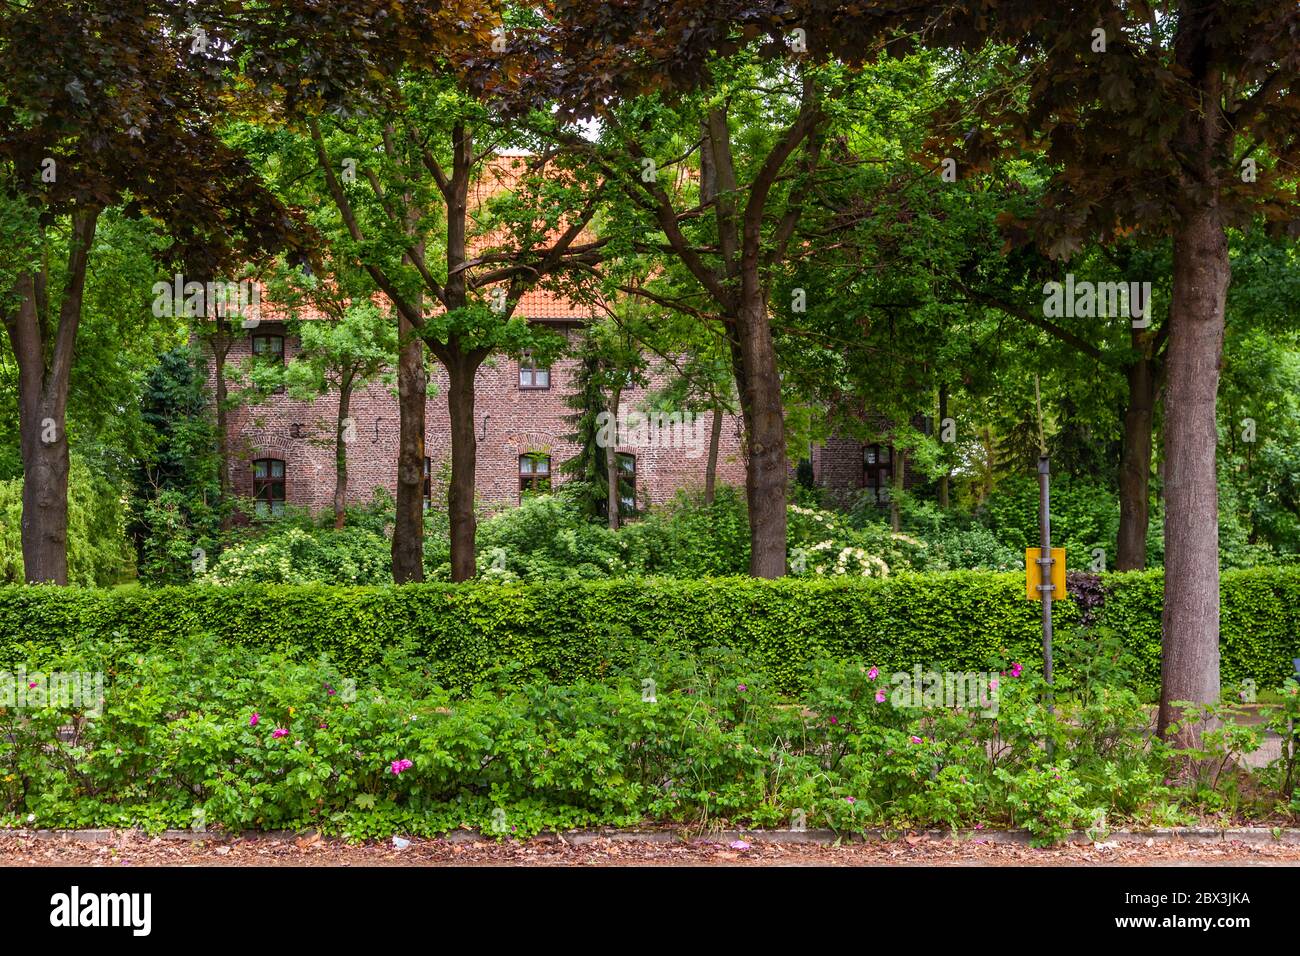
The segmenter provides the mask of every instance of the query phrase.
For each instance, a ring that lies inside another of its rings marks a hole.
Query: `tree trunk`
[[[707,130],[702,146],[701,198],[714,206],[723,265],[715,271],[705,266],[682,236],[669,201],[660,190],[651,190],[658,203],[658,220],[685,264],[709,291],[725,319],[745,427],[747,467],[746,492],[750,533],[750,575],[763,578],[778,578],[786,574],[788,473],[781,384],[768,310],[768,289],[763,280],[764,270],[781,261],[802,213],[798,200],[790,200],[766,249],[763,236],[767,200],[784,164],[802,142],[813,143],[803,162],[805,173],[815,169],[821,141],[814,135],[822,118],[815,101],[815,87],[805,75],[799,115],[774,144],[754,176],[742,215],[737,216],[737,181],[725,105],[712,109],[706,117]]]
[[[20,364],[20,433],[23,470],[21,537],[25,574],[28,583],[51,583],[65,586],[68,582],[67,543],[69,454],[65,422],[66,391],[62,396],[52,395],[38,385],[29,387],[25,370]]]
[[[451,435],[451,478],[448,492],[452,582],[472,581],[476,574],[476,521],[474,513],[474,497],[476,482],[475,378],[477,370],[486,356],[481,349],[466,349],[454,333],[445,344],[431,346],[446,368],[449,376],[448,401]],[[446,206],[447,231],[445,253],[447,272],[443,301],[448,310],[463,308],[469,301],[466,279],[468,194],[473,163],[473,133],[462,124],[456,124],[452,130],[453,166],[450,180],[441,188]]]
[[[713,202],[718,222],[719,246],[726,264],[717,274],[718,281],[740,280],[738,298],[732,291],[735,285],[713,295],[724,313],[733,371],[740,400],[746,450],[746,492],[751,550],[749,572],[754,577],[775,578],[785,575],[787,558],[785,436],[780,382],[759,265],[762,237],[761,203],[751,216],[747,207],[741,230],[737,213],[737,184],[725,108],[721,106],[708,114],[702,154],[702,199]],[[751,191],[750,204],[755,202],[755,193]],[[765,195],[770,179],[761,191]]]
[[[1166,512],[1162,684],[1158,731],[1163,738],[1180,715],[1173,702],[1217,703],[1220,693],[1219,654],[1219,585],[1216,459],[1217,428],[1216,403],[1223,340],[1225,300],[1231,273],[1226,236],[1214,204],[1188,210],[1175,233],[1172,302],[1167,361],[1167,392],[1164,444]],[[1172,738],[1177,746],[1194,746],[1199,739],[1199,727],[1189,725]]]
[[[444,363],[449,375],[448,402],[451,433],[451,479],[448,494],[451,542],[451,577],[453,582],[471,581],[476,574],[474,497],[477,441],[474,424],[475,408],[475,375],[480,362],[471,355],[462,352],[453,344],[449,351],[451,360]]]
[[[711,505],[715,498],[717,470],[723,422],[723,410],[721,405],[715,405],[712,411],[712,419],[705,479],[704,501],[706,505]]]
[[[202,312],[193,318],[200,329],[211,329],[209,343],[212,351],[218,469],[218,491],[220,502],[220,531],[228,534],[233,528],[235,516],[235,499],[232,479],[232,459],[229,417],[229,393],[225,373],[228,357],[236,336],[225,309],[216,302],[209,302],[205,294],[202,301]],[[206,269],[193,278],[206,290],[216,277]]]
[[[1123,420],[1123,438],[1119,477],[1120,521],[1117,546],[1116,570],[1142,570],[1146,565],[1146,545],[1149,521],[1150,475],[1152,453],[1153,419],[1156,390],[1156,362],[1143,351],[1139,358],[1127,367],[1129,397]]]
[[[744,269],[742,313],[737,326],[740,338],[739,349],[745,372],[742,391],[747,450],[747,477],[746,488],[751,543],[750,575],[762,578],[779,578],[785,574],[787,543],[787,470],[782,397],[773,339],[766,315],[767,305],[754,270]],[[747,242],[745,258],[757,257],[757,242]]]
[[[945,468],[939,479],[938,492],[938,504],[941,509],[947,509],[950,505],[950,484],[951,468],[947,451],[944,452]],[[948,416],[948,393],[947,384],[940,385],[938,402],[939,427],[941,439],[943,435],[946,421]]]
[[[608,527],[612,530],[617,530],[620,525],[621,500],[618,462],[617,441],[607,443],[605,450],[605,462],[607,478],[608,496],[607,514],[608,518]],[[616,385],[611,391],[609,411],[615,424],[617,426],[622,389]],[[618,435],[616,426],[614,435]]]
[[[18,368],[20,452],[23,466],[21,537],[26,582],[67,585],[68,477],[70,465],[66,423],[66,408],[77,333],[81,317],[86,271],[99,213],[96,209],[73,212],[64,285],[52,342],[48,342],[49,308],[46,271],[21,273],[15,286],[19,301],[16,312],[3,318]]]
[[[893,466],[891,478],[892,488],[890,499],[890,522],[891,530],[896,533],[901,532],[901,517],[900,502],[905,486],[906,452],[900,449],[895,449],[893,453]]]
[[[984,448],[986,468],[982,483],[981,502],[986,500],[992,495],[994,471],[996,460],[996,448],[990,427],[985,426],[982,431],[982,443]]]
[[[399,449],[396,503],[396,515],[392,545],[393,580],[398,584],[423,581],[423,495],[426,383],[423,344],[409,320],[399,313],[398,391],[399,395]]]
[[[222,505],[221,520],[221,531],[228,532],[232,529],[234,513],[230,475],[231,471],[229,432],[228,391],[225,376],[226,361],[232,340],[223,327],[219,318],[215,324],[212,339],[214,370],[214,384],[218,463],[218,489]]]
[[[345,527],[348,478],[347,443],[345,439],[350,409],[350,401],[352,393],[352,384],[350,379],[346,377],[340,382],[339,401],[336,425],[336,445],[335,449],[336,467],[336,479],[334,493],[334,526],[337,531]]]

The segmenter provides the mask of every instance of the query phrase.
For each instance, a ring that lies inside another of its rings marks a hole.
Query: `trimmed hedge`
[[[192,586],[114,591],[46,587],[0,586],[0,666],[11,667],[49,643],[63,644],[77,637],[120,638],[143,645],[165,643],[182,635],[205,632],[235,643],[291,649],[312,657],[325,651],[346,667],[361,667],[376,661],[383,647],[410,638],[444,685],[464,688],[503,665],[558,681],[599,678],[611,665],[635,663],[649,643],[682,650],[726,644],[745,652],[787,690],[803,683],[809,662],[821,652],[858,656],[888,671],[920,665],[982,670],[998,659],[1034,661],[1039,653],[1039,605],[1025,600],[1022,575],[957,572],[862,580],[636,579],[524,585],[428,584],[385,587],[254,585],[226,587]],[[1280,685],[1300,647],[1300,569],[1259,568],[1223,574],[1222,672],[1225,684],[1253,677],[1262,688]],[[1137,653],[1145,685],[1158,684],[1162,587],[1160,572],[1103,575],[1104,603],[1094,611],[1094,625],[1114,629]],[[1079,608],[1068,599],[1055,604],[1058,633],[1065,635],[1079,622]]]
[[[1220,633],[1221,681],[1227,687],[1250,677],[1263,689],[1279,687],[1287,676],[1294,676],[1293,659],[1300,656],[1300,568],[1266,566],[1222,572]],[[1134,652],[1141,666],[1143,683],[1158,687],[1160,677],[1161,617],[1164,604],[1162,571],[1103,575],[1106,595],[1096,623],[1114,630]]]

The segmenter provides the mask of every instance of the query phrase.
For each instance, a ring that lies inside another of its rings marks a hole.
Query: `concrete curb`
[[[695,833],[684,830],[589,830],[540,833],[535,839],[584,846],[598,841],[666,843],[683,842],[728,844],[739,840],[753,844],[817,844],[909,841],[912,845],[922,841],[954,844],[975,843],[1002,845],[1029,845],[1032,836],[1026,830],[935,830],[913,831],[876,830],[839,834],[827,829],[787,830],[730,830]],[[1241,827],[1240,828],[1159,828],[1147,831],[1115,831],[1098,840],[1083,831],[1074,831],[1065,842],[1083,845],[1094,843],[1241,843],[1249,845],[1300,845],[1300,828]],[[152,839],[141,830],[83,829],[74,830],[0,829],[0,838],[27,838],[41,841],[109,844]],[[216,831],[165,830],[156,837],[166,841],[228,843],[237,840],[297,839],[314,835],[314,831],[246,831],[239,833]],[[495,836],[472,830],[456,830],[439,838],[452,844],[496,840]]]

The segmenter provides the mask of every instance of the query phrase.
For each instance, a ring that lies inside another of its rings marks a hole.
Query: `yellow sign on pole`
[[[1031,600],[1042,600],[1042,592],[1037,588],[1041,584],[1047,583],[1040,571],[1038,562],[1041,557],[1042,548],[1026,548],[1026,597]],[[1052,600],[1058,600],[1066,597],[1065,548],[1052,548],[1050,552],[1052,559],[1050,582],[1053,586]]]

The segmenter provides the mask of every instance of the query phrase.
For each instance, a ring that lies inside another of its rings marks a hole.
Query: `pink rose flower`
[[[276,728],[272,734],[273,739],[278,739],[286,736],[289,734],[289,730],[285,728]]]
[[[879,675],[879,669],[873,666],[867,673],[868,679],[874,681]]]
[[[258,725],[260,718],[259,714],[256,712],[252,712],[249,720],[249,724],[250,728]]]

